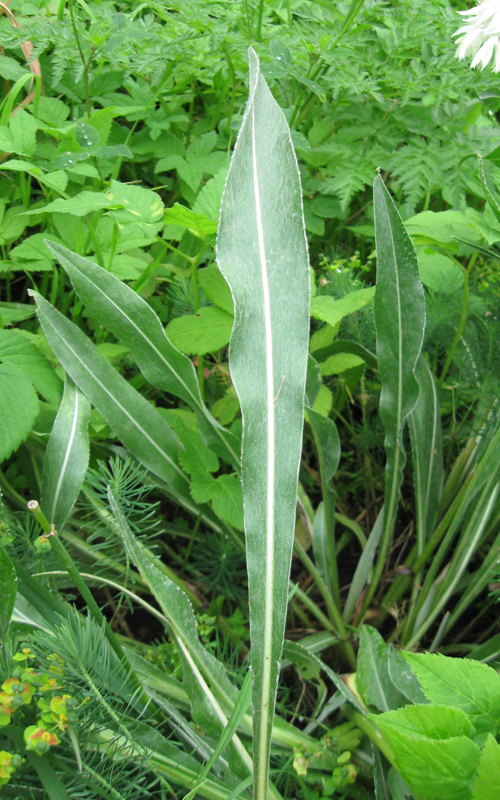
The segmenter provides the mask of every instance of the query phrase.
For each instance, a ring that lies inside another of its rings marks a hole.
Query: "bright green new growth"
[[[250,613],[253,685],[255,797],[262,800],[267,792],[270,741],[285,622],[289,578],[295,522],[298,471],[301,449],[309,331],[309,271],[298,168],[288,126],[260,71],[257,56],[250,50],[250,96],[230,167],[222,203],[217,241],[217,262],[231,289],[235,307],[235,320],[231,339],[229,361],[232,379],[239,398],[243,419],[242,473]]]

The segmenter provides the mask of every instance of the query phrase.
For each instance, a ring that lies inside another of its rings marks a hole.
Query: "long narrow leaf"
[[[123,378],[113,369],[81,330],[57,311],[41,296],[32,291],[37,304],[37,311],[40,323],[51,347],[66,372],[100,412],[127,449],[153,473],[166,482],[172,495],[186,508],[196,515],[199,511],[189,495],[189,480],[176,462],[182,446],[173,432],[156,410]]]
[[[419,277],[417,256],[394,203],[381,178],[377,176],[374,182],[374,204],[377,259],[377,284],[374,303],[374,313],[377,341],[377,355],[382,386],[380,402],[380,414],[385,430],[386,472],[384,527],[372,582],[363,606],[364,613],[377,589],[384,567],[390,544],[405,461],[402,436],[405,421],[417,403],[419,392],[415,371],[422,345],[425,326],[425,303],[423,286]]]
[[[435,382],[426,361],[421,354],[417,366],[416,375],[420,389],[418,401],[408,420],[413,455],[417,527],[417,538],[419,553],[421,553],[426,542],[434,529],[440,505],[443,483],[443,460],[440,409]]]
[[[237,467],[239,463],[238,443],[236,437],[221,426],[209,413],[202,400],[193,364],[188,357],[182,354],[171,344],[155,312],[147,302],[118,278],[90,261],[55,243],[46,240],[46,246],[57,258],[67,273],[79,297],[93,316],[128,347],[144,377],[153,385],[174,395],[188,404],[196,412],[200,430],[209,445],[222,457]]]
[[[90,404],[86,397],[81,393],[70,378],[66,377],[64,393],[49,439],[44,459],[42,479],[42,496],[41,505],[47,519],[60,531],[76,501],[83,482],[88,463],[89,454],[88,426],[90,415]]]
[[[217,261],[230,287],[235,305],[235,319],[230,347],[230,371],[239,398],[243,421],[242,472],[250,611],[253,682],[254,752],[255,769],[254,794],[260,800],[266,796],[272,724],[284,631],[296,509],[298,471],[301,448],[309,326],[309,269],[301,199],[300,179],[288,125],[259,70],[257,55],[250,49],[250,95],[230,167],[222,203],[217,243]]]

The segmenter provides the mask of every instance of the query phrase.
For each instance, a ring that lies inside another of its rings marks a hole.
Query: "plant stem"
[[[255,37],[257,42],[261,42],[261,37],[262,25],[264,5],[264,0],[259,0],[259,7],[257,24]]]
[[[476,251],[471,257],[466,271],[464,277],[464,291],[461,314],[458,327],[438,382],[438,391],[442,388],[443,384],[448,372],[464,329],[467,319],[469,291],[469,280],[471,271],[479,254]]]
[[[74,11],[73,0],[68,0],[68,4],[72,26],[76,42],[83,68],[83,74],[86,102],[87,118],[90,119],[91,115],[90,97],[89,88],[88,72],[89,70],[89,62],[85,57],[82,47],[80,38],[77,27]]]

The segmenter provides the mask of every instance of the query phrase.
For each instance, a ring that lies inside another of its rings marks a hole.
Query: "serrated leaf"
[[[476,776],[474,780],[472,795],[472,800],[497,800],[500,796],[500,746],[491,734],[489,734],[481,754]]]
[[[388,660],[388,670],[390,679],[396,688],[411,702],[417,704],[423,704],[427,701],[416,676],[409,665],[393,647],[389,645],[388,650],[389,657]]]
[[[346,316],[363,308],[373,300],[375,293],[375,286],[363,289],[355,290],[341,299],[337,300],[330,296],[322,295],[314,297],[311,302],[311,316],[326,322],[331,326],[335,326]]]
[[[399,731],[394,735],[388,727],[384,732],[389,740],[395,756],[396,767],[403,778],[415,794],[420,795],[428,800],[470,800],[473,779],[480,757],[480,749],[472,740],[464,736],[443,740],[434,740],[420,736],[410,736]]]
[[[221,170],[203,186],[198,195],[192,209],[197,214],[203,214],[209,219],[218,222],[219,214],[224,187],[227,176],[227,168]]]
[[[163,224],[164,205],[159,195],[149,189],[134,185],[126,184],[111,180],[109,190],[106,195],[109,202],[113,204],[109,212],[110,216],[121,226],[133,225],[138,228],[146,239],[154,239],[155,234],[159,232]]]
[[[217,472],[219,468],[219,461],[217,457],[205,444],[199,432],[190,428],[179,419],[174,424],[174,429],[185,449],[179,452],[179,461],[184,470],[191,475],[203,468],[209,472]]]
[[[425,695],[430,702],[454,706],[461,709],[468,715],[478,734],[490,731],[496,736],[500,718],[500,677],[494,669],[478,661],[464,658],[459,659],[444,656],[440,654],[401,652],[403,656],[417,676]]]
[[[406,705],[407,699],[395,686],[392,682],[389,673],[389,651],[380,634],[373,627],[366,625],[361,629],[356,682],[361,693],[366,702],[382,711],[387,711]]]
[[[427,704],[423,705],[410,705],[378,715],[368,715],[387,735],[396,736],[401,732],[411,737],[424,736],[428,738],[438,740],[464,736],[471,738],[475,735],[475,730],[466,714],[461,709],[437,704]]]
[[[79,391],[71,379],[66,377],[64,393],[48,442],[43,463],[41,507],[50,523],[55,524],[57,530],[60,531],[75,504],[83,482],[88,464],[89,452],[88,426],[90,415],[90,404],[86,397]]]
[[[215,482],[215,478],[209,473],[203,470],[199,470],[193,473],[190,488],[191,494],[196,503],[205,503],[210,501],[212,497],[213,489]]]
[[[186,207],[176,203],[173,207],[166,210],[164,217],[164,223],[167,225],[183,226],[199,239],[204,240],[210,235],[215,233],[217,229],[217,222],[210,219],[202,213],[197,213]]]
[[[62,383],[47,359],[35,344],[30,341],[18,330],[0,330],[0,362],[13,364],[23,371],[26,378],[49,403],[59,404],[62,392]]]
[[[0,363],[0,462],[9,457],[29,435],[39,411],[39,402],[35,390],[22,369],[13,364],[7,363]]]
[[[183,353],[200,355],[216,351],[227,345],[230,339],[234,318],[217,307],[207,306],[202,308],[193,315],[184,315],[173,320],[167,325],[166,334],[176,348]]]
[[[229,364],[234,386],[239,397],[243,424],[242,468],[251,627],[253,686],[254,797],[263,800],[267,794],[270,743],[287,605],[289,577],[295,524],[298,469],[301,451],[309,330],[309,269],[301,201],[300,178],[286,120],[263,79],[256,54],[250,49],[250,95],[230,166],[222,203],[217,241],[217,261],[235,300],[235,321],[230,350]]]

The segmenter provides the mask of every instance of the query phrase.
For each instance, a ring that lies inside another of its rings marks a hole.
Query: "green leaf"
[[[389,645],[388,650],[389,657],[388,660],[388,672],[391,681],[394,685],[411,703],[420,704],[426,703],[427,701],[416,676],[409,665],[393,647]]]
[[[263,79],[255,52],[250,48],[250,95],[230,167],[222,203],[217,243],[217,261],[235,300],[235,321],[229,356],[230,371],[241,406],[243,426],[242,469],[251,623],[255,776],[254,796],[259,800],[266,797],[271,734],[287,604],[288,587],[295,523],[298,469],[301,450],[309,329],[309,269],[302,212],[300,178],[286,120]]]
[[[37,127],[36,120],[26,111],[20,108],[11,118],[9,126],[15,148],[15,152],[20,155],[31,157],[35,155],[36,147],[36,131]]]
[[[5,641],[15,603],[17,587],[17,577],[15,568],[11,560],[1,545],[0,547],[0,583],[2,590],[0,593],[0,642]]]
[[[321,373],[322,376],[328,376],[341,374],[356,367],[364,365],[364,360],[356,355],[348,353],[341,353],[331,356],[324,361],[320,363]]]
[[[20,367],[9,363],[0,363],[0,462],[9,457],[29,435],[39,411],[39,401],[31,382]]]
[[[181,446],[176,436],[153,406],[138,393],[106,360],[81,330],[53,308],[44,298],[33,292],[37,305],[37,311],[41,326],[51,347],[67,373],[103,416],[122,443],[148,469],[166,483],[169,491],[176,499],[193,513],[200,512],[193,506],[188,489],[188,478],[177,464]]]
[[[2,168],[20,172],[26,172],[35,178],[40,183],[49,186],[49,188],[54,189],[58,192],[63,193],[66,187],[68,179],[66,173],[60,170],[56,170],[50,173],[44,172],[41,168],[26,161],[14,159],[3,163]],[[36,215],[47,210],[47,206],[31,211],[24,211],[23,215]]]
[[[234,318],[221,309],[211,306],[201,307],[198,312],[192,315],[184,315],[173,320],[167,325],[166,334],[174,346],[182,353],[200,355],[218,350],[224,347],[229,343]]]
[[[133,225],[138,228],[146,239],[152,240],[162,227],[163,223],[164,206],[158,194],[148,189],[138,186],[127,184],[112,180],[107,195],[108,202],[113,203],[109,213],[112,218],[121,226]]]
[[[22,66],[18,61],[2,54],[0,57],[0,76],[6,80],[11,81],[16,81],[24,76],[29,69],[26,65]]]
[[[238,445],[234,436],[223,428],[211,417],[202,400],[194,368],[190,360],[175,349],[165,334],[161,322],[149,304],[129,287],[117,278],[88,260],[58,245],[46,241],[48,249],[56,256],[67,273],[79,296],[91,314],[129,348],[145,378],[153,385],[178,397],[190,406],[196,414],[201,434],[210,447],[236,467],[239,463]]]
[[[213,509],[218,516],[239,531],[244,531],[243,518],[243,496],[241,484],[239,478],[235,475],[227,475],[225,474],[218,477],[215,481],[211,491],[211,497]]]
[[[381,636],[373,627],[366,625],[361,628],[356,683],[363,697],[367,703],[376,707],[382,711],[388,711],[406,704],[407,698],[393,685],[389,672],[389,650]]]
[[[476,660],[452,658],[440,654],[401,652],[403,656],[417,676],[425,695],[430,702],[453,706],[461,709],[468,715],[478,734],[488,732],[497,733],[500,717],[500,677],[494,669]]]
[[[339,300],[334,300],[332,296],[321,295],[314,297],[311,302],[311,316],[328,323],[329,325],[334,326],[340,322],[344,317],[357,311],[363,308],[372,301],[375,293],[375,287],[368,287],[370,288],[361,289],[354,291]]]
[[[75,138],[78,145],[83,148],[93,148],[99,144],[99,133],[90,123],[78,122],[75,125]]]
[[[454,294],[460,291],[464,284],[464,273],[458,264],[448,257],[429,248],[418,248],[419,275],[424,285],[436,292],[444,294]]]
[[[384,732],[389,739],[394,753],[396,766],[400,774],[414,793],[428,800],[470,800],[473,778],[480,758],[480,749],[472,740],[464,736],[443,740],[437,740],[406,734],[399,731],[393,736],[389,728],[383,728]]]
[[[62,383],[47,359],[35,344],[25,337],[20,330],[0,330],[0,362],[11,363],[23,371],[25,379],[31,382],[34,387],[48,402],[56,405],[60,402],[62,391]]]
[[[471,738],[475,735],[475,730],[468,717],[461,709],[437,704],[428,704],[424,705],[410,705],[378,715],[368,715],[382,730],[390,738],[400,733],[417,737],[421,735],[431,739],[440,740],[463,736]]]
[[[418,401],[408,420],[413,458],[417,527],[417,540],[420,553],[434,529],[440,505],[443,485],[443,459],[440,409],[438,395],[433,376],[422,354],[417,363],[416,375],[420,390]]]
[[[474,780],[472,795],[472,800],[497,800],[500,796],[500,746],[491,734],[489,734],[481,754],[476,776]]]
[[[35,313],[34,307],[30,305],[17,303],[6,303],[0,301],[0,322],[3,327],[10,326],[11,324],[31,318]]]
[[[77,388],[71,379],[67,377],[63,397],[48,442],[43,463],[41,505],[47,519],[60,531],[76,501],[82,485],[88,464],[89,454],[88,426],[90,415],[90,405],[87,399]]]
[[[197,271],[198,282],[207,298],[216,306],[232,316],[234,315],[234,305],[230,290],[218,267],[215,264]]]
[[[356,355],[365,362],[370,369],[374,370],[378,370],[378,364],[376,356],[364,347],[353,341],[339,339],[325,346],[321,345],[318,349],[311,350],[316,361],[321,361],[327,358],[331,355],[347,353]]]
[[[176,203],[173,207],[166,210],[164,217],[164,223],[167,225],[172,225],[185,227],[191,233],[198,238],[204,241],[210,235],[215,233],[217,229],[217,222],[210,219],[203,214],[195,212],[186,207]]]
[[[203,186],[198,195],[192,209],[197,214],[202,214],[214,222],[218,221],[222,197],[227,175],[227,168],[221,170]]]
[[[373,579],[361,609],[365,612],[374,595],[383,572],[390,544],[405,460],[402,436],[404,423],[418,401],[419,386],[415,376],[415,369],[422,345],[425,326],[425,307],[424,290],[418,275],[418,264],[414,249],[398,212],[381,178],[377,176],[374,182],[374,203],[377,257],[377,282],[374,305],[374,315],[377,338],[377,355],[382,388],[380,400],[380,414],[385,431],[386,468],[384,526]]]
[[[64,214],[71,214],[77,216],[84,216],[97,210],[116,207],[120,208],[120,203],[111,198],[106,194],[97,192],[83,191],[73,197],[68,199],[59,198],[41,208],[31,211],[25,212],[26,216],[30,214],[48,213],[52,213],[56,212]]]
[[[444,244],[449,244],[454,242],[455,236],[463,236],[466,230],[468,235],[472,235],[472,227],[469,219],[462,212],[451,210],[441,212],[424,211],[412,217],[405,222],[405,227],[408,233],[412,238],[415,244],[425,244],[431,242],[438,242]]]

